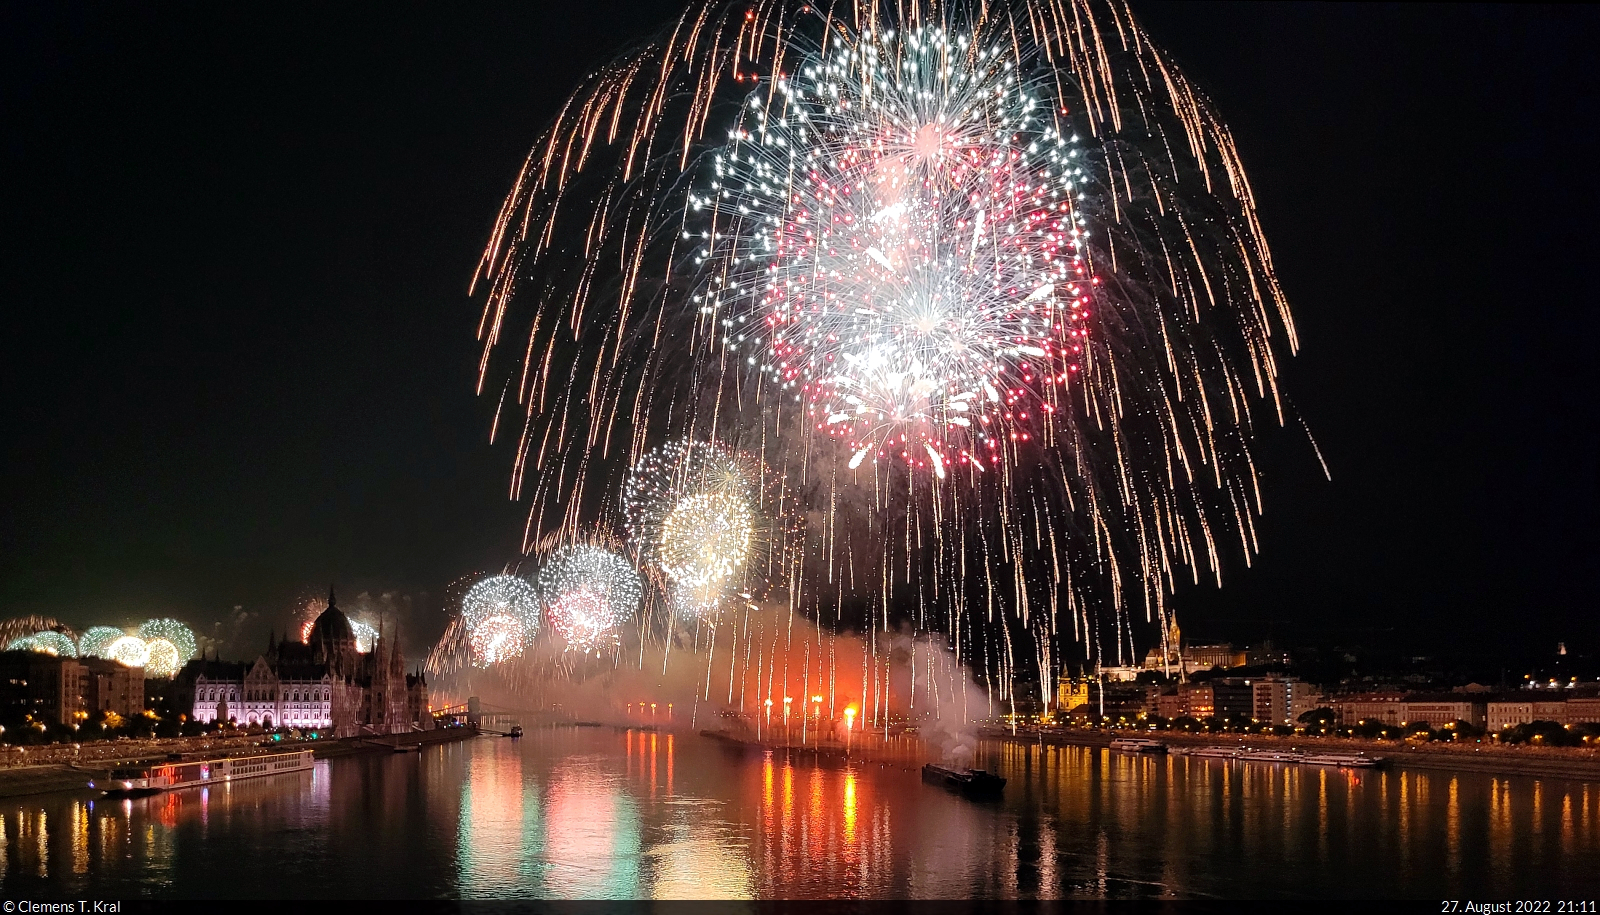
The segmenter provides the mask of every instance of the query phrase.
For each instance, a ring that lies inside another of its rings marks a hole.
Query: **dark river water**
[[[980,805],[926,785],[905,764],[826,769],[745,757],[697,736],[566,728],[531,730],[522,741],[484,738],[403,754],[321,761],[312,772],[125,801],[98,799],[89,793],[0,800],[0,888],[7,899],[171,897],[488,897],[631,898],[1099,896],[1264,897],[1595,898],[1600,895],[1600,783],[1413,770],[1350,772],[1297,766],[1117,754],[1103,749],[985,744],[982,761],[1010,779],[1002,803]]]

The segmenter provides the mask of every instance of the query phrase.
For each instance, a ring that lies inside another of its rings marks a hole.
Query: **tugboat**
[[[519,724],[511,726],[507,735],[514,740],[522,737],[524,732],[523,727]]]
[[[974,800],[998,800],[1006,783],[1006,779],[982,770],[970,769],[953,769],[931,763],[924,765],[922,777],[925,783],[940,786]]]

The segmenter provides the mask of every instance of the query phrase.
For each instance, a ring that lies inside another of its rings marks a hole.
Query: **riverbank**
[[[282,742],[260,747],[261,735],[215,740],[190,739],[142,743],[136,746],[120,743],[113,746],[83,745],[77,757],[92,760],[88,762],[47,762],[29,765],[10,765],[0,769],[0,798],[90,789],[93,783],[109,779],[111,770],[120,766],[159,762],[169,754],[203,752],[233,755],[311,749],[318,759],[422,749],[427,746],[469,739],[478,736],[477,730],[466,728],[442,728],[429,731],[327,740]]]
[[[174,753],[185,753],[246,748],[259,743],[264,737],[259,733],[238,732],[227,736],[211,734],[172,738],[141,740],[119,739],[25,746],[0,747],[0,771],[19,768],[34,768],[49,765],[110,768],[129,761],[165,756]]]
[[[1345,738],[1283,737],[1268,735],[1202,734],[1164,731],[1150,732],[1047,729],[1015,732],[999,729],[984,729],[982,737],[1037,744],[1108,747],[1113,740],[1125,736],[1146,736],[1174,746],[1239,746],[1264,750],[1296,749],[1334,753],[1363,753],[1372,757],[1381,757],[1402,768],[1449,770],[1493,774],[1600,781],[1600,755],[1589,749],[1470,743],[1454,744],[1404,742]]]
[[[317,759],[339,758],[370,753],[390,753],[421,749],[428,746],[470,739],[481,735],[476,728],[455,728],[437,728],[432,730],[318,741],[312,748]]]

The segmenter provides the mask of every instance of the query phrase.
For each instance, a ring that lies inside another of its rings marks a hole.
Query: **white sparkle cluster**
[[[1092,284],[1079,247],[1087,231],[1074,206],[1082,176],[1074,137],[1060,133],[1041,86],[1021,77],[1005,48],[977,47],[968,35],[923,28],[839,36],[773,85],[752,95],[714,164],[714,177],[690,203],[705,228],[684,237],[700,243],[694,258],[707,282],[696,303],[720,328],[723,344],[807,407],[816,429],[847,441],[854,468],[870,457],[896,457],[943,477],[950,463],[984,469],[1001,463],[1006,442],[1026,441],[1077,368]]]
[[[592,544],[577,544],[560,548],[548,557],[539,574],[539,594],[551,625],[571,647],[584,652],[598,652],[619,642],[619,628],[634,616],[642,599],[643,585],[637,571],[627,560],[604,547]]]
[[[675,611],[680,617],[701,618],[713,616],[747,564],[757,532],[758,492],[753,475],[736,453],[717,443],[684,439],[664,445],[645,455],[631,468],[622,493],[625,518],[630,537],[645,564],[658,567],[670,583]]]
[[[538,597],[532,586],[519,577],[512,575],[496,575],[480,581],[469,590],[462,601],[462,621],[467,630],[474,666],[484,667],[522,656],[541,625]]]

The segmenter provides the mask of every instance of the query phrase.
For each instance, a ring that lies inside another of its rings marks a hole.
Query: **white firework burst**
[[[495,575],[478,582],[463,596],[461,620],[466,629],[474,666],[485,667],[522,656],[527,645],[538,632],[540,621],[538,595],[532,586],[520,577],[512,575]]]
[[[639,608],[643,587],[638,573],[626,559],[602,546],[584,543],[562,547],[550,554],[539,575],[539,589],[541,600],[552,625],[569,646],[583,652],[597,651],[617,644],[620,638],[620,627],[632,619]]]
[[[789,77],[777,80],[775,97],[754,93],[726,147],[715,157],[711,187],[692,202],[717,229],[702,231],[698,257],[708,281],[701,308],[721,323],[724,343],[807,404],[815,429],[843,439],[853,452],[852,468],[869,457],[894,456],[943,478],[952,463],[980,470],[1002,461],[1001,440],[1031,439],[1033,421],[1052,410],[1076,367],[1092,284],[1079,246],[1087,232],[1074,204],[1080,178],[1075,138],[1058,127],[1039,86],[1022,77],[1003,49],[978,47],[969,35],[931,28],[864,34],[814,53]]]

